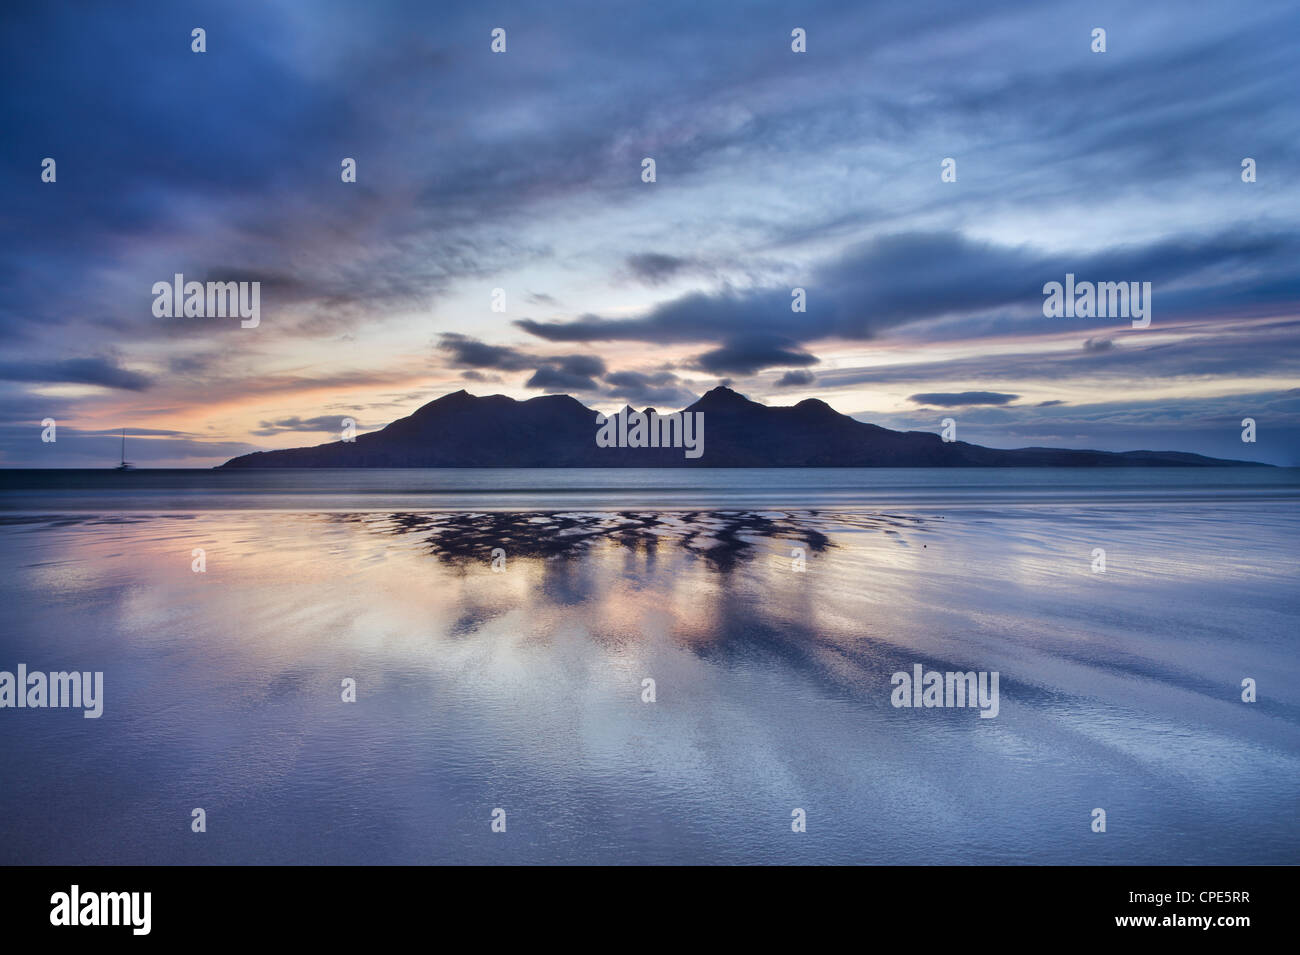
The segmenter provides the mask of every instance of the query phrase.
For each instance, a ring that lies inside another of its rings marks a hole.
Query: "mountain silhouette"
[[[520,401],[501,395],[478,397],[461,390],[434,400],[378,431],[314,447],[255,452],[230,459],[221,468],[566,467],[961,467],[1250,466],[1256,462],[1227,461],[1190,453],[1157,451],[1114,452],[1042,448],[998,450],[958,441],[946,442],[931,432],[901,432],[857,421],[817,399],[806,399],[793,406],[769,407],[721,386],[706,393],[683,411],[703,414],[703,454],[691,459],[681,447],[600,447],[597,443],[597,413],[569,395],[548,395]],[[617,416],[636,415],[628,407]]]

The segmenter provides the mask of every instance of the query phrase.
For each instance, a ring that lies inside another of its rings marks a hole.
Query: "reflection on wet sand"
[[[763,541],[779,540],[806,547],[816,554],[835,546],[820,528],[829,524],[878,530],[897,535],[900,528],[914,528],[923,524],[923,518],[865,514],[823,515],[817,511],[793,512],[715,511],[670,512],[529,512],[345,514],[326,514],[328,521],[355,522],[396,535],[423,535],[429,553],[451,564],[482,560],[495,548],[503,548],[513,557],[549,559],[583,554],[595,541],[607,541],[636,550],[671,543],[705,560],[714,569],[725,572],[754,557]]]

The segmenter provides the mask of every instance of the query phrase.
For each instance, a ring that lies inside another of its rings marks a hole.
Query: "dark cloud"
[[[792,370],[786,372],[776,383],[776,387],[786,387],[807,386],[813,384],[815,380],[815,376],[811,372],[804,370]]]
[[[930,405],[942,407],[954,407],[984,405],[1005,405],[1018,399],[1020,395],[983,391],[969,391],[957,393],[923,393],[911,395],[908,400],[918,404]]]
[[[697,395],[682,385],[678,376],[667,370],[650,374],[631,371],[612,372],[605,376],[606,388],[604,392],[608,397],[622,399],[627,403],[640,407],[652,405],[663,406],[683,407],[694,401]]]
[[[595,379],[605,374],[606,368],[603,359],[593,355],[569,355],[537,359],[542,364],[525,383],[525,387],[541,389],[548,392],[594,391],[600,388]]]
[[[551,393],[585,392],[598,390],[599,386],[591,376],[566,371],[558,367],[548,365],[537,369],[524,385],[529,388],[538,388]]]
[[[1086,351],[1095,352],[1105,351],[1111,349],[1114,345],[1113,339],[1099,338],[1089,338],[1084,342],[1083,346]]]
[[[465,335],[456,333],[445,333],[440,336],[439,348],[448,353],[454,365],[475,368],[487,368],[508,371],[521,371],[535,367],[537,358],[510,347],[491,345]]]
[[[483,368],[511,372],[533,370],[534,374],[525,382],[525,387],[541,388],[550,392],[568,389],[590,391],[598,387],[593,379],[604,375],[606,368],[603,358],[593,355],[537,356],[511,347],[491,345],[459,333],[445,333],[440,336],[439,348],[447,353],[453,365],[467,368],[472,371]],[[470,380],[486,380],[481,377]]]
[[[691,293],[656,306],[640,318],[612,319],[590,314],[568,322],[520,320],[514,324],[531,334],[549,341],[617,341],[695,342],[766,334],[799,344],[830,338],[870,339],[891,328],[915,321],[1014,309],[1014,328],[1043,335],[1058,332],[1064,319],[1047,319],[1042,316],[1043,285],[1072,273],[1081,281],[1140,281],[1153,283],[1155,318],[1227,304],[1290,302],[1300,298],[1300,278],[1291,265],[1300,255],[1300,237],[1290,233],[1253,234],[1231,231],[1208,236],[1174,239],[1083,254],[1051,253],[969,239],[956,232],[891,234],[859,244],[817,268],[806,284],[807,313],[792,316],[789,286]],[[1006,334],[1007,326],[987,325],[984,334]],[[1110,319],[1111,324],[1127,327],[1129,319]],[[964,329],[965,337],[982,332],[976,327]],[[1247,268],[1253,279],[1241,279],[1240,269]],[[1176,281],[1179,288],[1166,292],[1166,286]]]
[[[114,359],[101,357],[31,362],[0,362],[0,380],[46,384],[60,384],[64,383],[97,385],[106,388],[133,391],[143,391],[152,386],[153,381],[149,376],[123,368]]]
[[[816,356],[792,347],[790,340],[778,336],[762,335],[745,335],[732,338],[719,347],[697,356],[694,360],[695,366],[709,373],[728,372],[747,375],[768,367],[815,365],[819,360]]]
[[[607,366],[602,358],[593,354],[576,354],[556,356],[538,356],[512,347],[491,345],[466,335],[455,333],[443,333],[437,346],[448,355],[453,365],[466,368],[461,377],[476,381],[494,381],[499,379],[485,376],[477,370],[485,368],[508,372],[531,370],[532,374],[523,385],[528,388],[537,388],[549,392],[594,391],[599,388],[597,380],[606,374]]]
[[[589,377],[603,376],[606,372],[606,366],[603,359],[594,355],[569,355],[542,359],[550,366],[570,375]]]

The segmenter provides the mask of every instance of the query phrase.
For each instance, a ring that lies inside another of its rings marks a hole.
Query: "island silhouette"
[[[686,457],[680,447],[601,447],[596,436],[606,418],[569,395],[547,395],[520,401],[503,395],[474,396],[462,389],[434,400],[380,430],[316,446],[248,453],[228,460],[219,468],[414,468],[447,467],[583,468],[778,467],[1023,467],[1268,466],[1260,463],[1219,459],[1187,452],[1140,450],[1121,452],[1048,448],[993,449],[961,441],[944,441],[938,433],[912,431],[902,432],[859,421],[837,411],[820,399],[808,398],[792,406],[766,406],[723,386],[709,391],[680,413],[703,414],[702,454]],[[628,406],[610,418],[660,415],[653,407],[637,412]]]

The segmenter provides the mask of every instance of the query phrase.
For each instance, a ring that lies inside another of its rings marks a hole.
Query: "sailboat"
[[[134,469],[134,465],[126,461],[125,456],[125,428],[122,431],[121,458],[121,463],[114,469],[120,471],[125,471]]]

